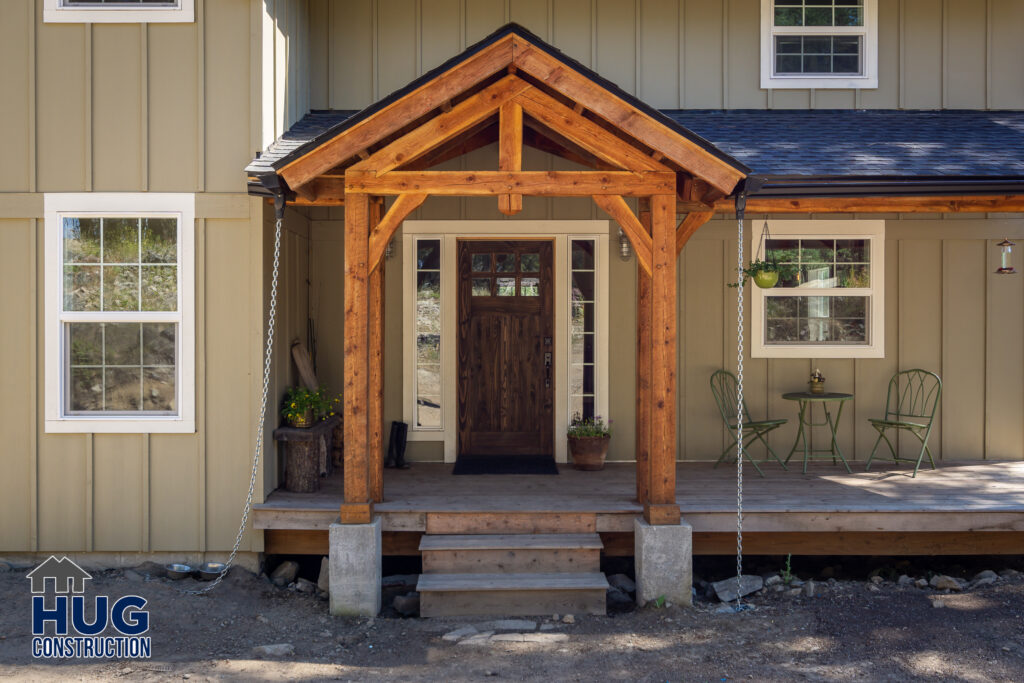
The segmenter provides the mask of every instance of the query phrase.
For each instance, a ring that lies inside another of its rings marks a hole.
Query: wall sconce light
[[[624,261],[628,261],[632,255],[632,248],[628,238],[620,226],[618,229],[619,247],[619,252],[620,258]]]
[[[1012,248],[1017,245],[1005,238],[997,245],[1001,250],[1001,267],[994,271],[998,274],[1015,274],[1016,272],[1012,264]]]

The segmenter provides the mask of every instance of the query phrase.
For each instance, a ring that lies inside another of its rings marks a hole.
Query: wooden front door
[[[487,241],[460,241],[458,248],[458,352],[459,455],[553,455],[554,342],[553,337],[553,245],[549,241],[491,240]]]

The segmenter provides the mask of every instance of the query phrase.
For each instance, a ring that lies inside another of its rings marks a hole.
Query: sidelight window
[[[596,381],[595,349],[598,342],[596,332],[596,291],[597,273],[596,244],[595,239],[572,239],[570,259],[570,380],[569,384],[570,402],[570,417],[577,415],[587,418],[595,417]]]
[[[442,355],[441,240],[436,238],[415,239],[415,265],[416,285],[415,320],[416,349],[415,424],[416,429],[442,429],[442,395],[441,362]],[[474,280],[474,293],[476,290],[476,280]]]

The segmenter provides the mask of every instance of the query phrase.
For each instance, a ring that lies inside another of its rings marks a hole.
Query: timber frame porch
[[[829,464],[814,464],[807,475],[766,464],[766,478],[750,477],[745,484],[744,548],[750,554],[856,555],[1019,554],[1024,548],[1024,462],[961,461],[944,463],[911,479],[909,470],[882,463],[867,474],[857,467],[852,475]],[[452,476],[451,465],[416,463],[411,471],[385,471],[386,498],[374,507],[382,522],[385,555],[416,555],[420,536],[466,516],[489,519],[495,526],[523,524],[598,531],[605,542],[605,555],[633,555],[632,522],[643,509],[636,501],[633,463],[611,463],[601,472],[580,472],[563,465],[559,475]],[[336,474],[316,494],[298,494],[277,490],[253,510],[255,528],[264,529],[266,553],[326,554],[328,525],[336,521],[344,484]],[[676,494],[685,521],[693,526],[693,553],[704,555],[735,553],[735,479],[732,467],[713,468],[710,462],[688,462],[676,465]]]

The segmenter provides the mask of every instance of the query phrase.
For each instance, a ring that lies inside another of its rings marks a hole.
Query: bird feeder
[[[997,245],[1001,251],[1001,267],[994,271],[998,274],[1015,274],[1016,272],[1012,264],[1012,249],[1016,244],[1004,238],[1004,240]]]

